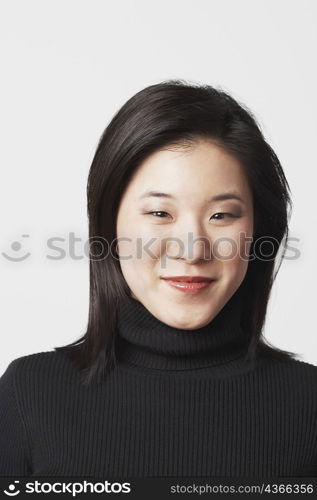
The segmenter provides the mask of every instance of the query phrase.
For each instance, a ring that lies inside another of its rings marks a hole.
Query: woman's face
[[[252,195],[242,168],[235,158],[210,141],[197,139],[194,146],[186,149],[164,149],[150,155],[136,170],[123,195],[118,211],[117,224],[118,254],[123,275],[130,289],[133,298],[140,301],[156,318],[173,327],[185,329],[195,329],[204,326],[214,318],[240,286],[246,274],[253,229],[253,206]],[[185,293],[183,289],[175,288],[162,277],[203,276],[214,280],[207,286],[194,293]],[[215,200],[220,195],[235,193],[241,200],[232,198]],[[147,194],[151,191],[164,194],[159,195]]]

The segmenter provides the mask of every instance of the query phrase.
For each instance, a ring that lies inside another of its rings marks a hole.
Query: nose
[[[210,238],[199,224],[188,224],[187,229],[180,231],[176,231],[166,240],[165,253],[168,258],[185,260],[188,263],[193,264],[202,260],[210,260],[211,256],[211,243]]]

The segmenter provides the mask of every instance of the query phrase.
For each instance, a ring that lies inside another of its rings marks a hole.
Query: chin
[[[193,330],[198,329],[206,325],[211,321],[210,316],[200,318],[200,321],[193,321],[193,314],[188,315],[188,313],[182,317],[175,318],[169,324],[175,328],[189,330]]]

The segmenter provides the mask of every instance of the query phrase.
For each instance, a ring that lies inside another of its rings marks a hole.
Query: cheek
[[[162,232],[152,227],[148,227],[142,220],[138,221],[135,217],[133,220],[126,216],[124,223],[119,221],[117,228],[117,251],[120,257],[126,260],[129,256],[129,261],[136,261],[135,265],[148,265],[149,260],[155,260],[159,258],[161,251]]]
[[[225,269],[231,272],[229,273],[242,275],[246,272],[248,265],[248,259],[250,247],[252,243],[252,238],[248,229],[244,227],[239,227],[239,228],[226,233],[226,235],[222,235],[213,241],[213,257],[217,259]]]
[[[120,260],[120,265],[124,279],[131,290],[135,292],[138,295],[145,293],[152,287],[155,280],[157,280],[157,272],[152,259],[131,259],[129,260]]]
[[[153,238],[153,236],[141,230],[138,230],[137,226],[132,226],[132,229],[118,232],[117,243],[117,250],[119,257],[120,266],[124,277],[130,288],[140,291],[151,283],[155,275],[156,267],[160,254],[160,244],[158,239]]]
[[[149,262],[157,260],[160,256],[162,246],[160,238],[156,237],[151,234],[143,233],[135,230],[119,234],[117,238],[117,252],[121,260],[129,262],[133,261],[135,265],[149,265]]]

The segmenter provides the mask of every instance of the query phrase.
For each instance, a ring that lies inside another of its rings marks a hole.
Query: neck
[[[151,368],[161,370],[190,370],[227,364],[242,357],[246,354],[248,343],[247,337],[241,326],[241,318],[243,306],[243,291],[241,286],[211,322],[203,327],[193,330],[179,329],[168,325],[154,317],[142,303],[132,297],[128,297],[119,304],[117,316],[117,358],[141,367]]]

